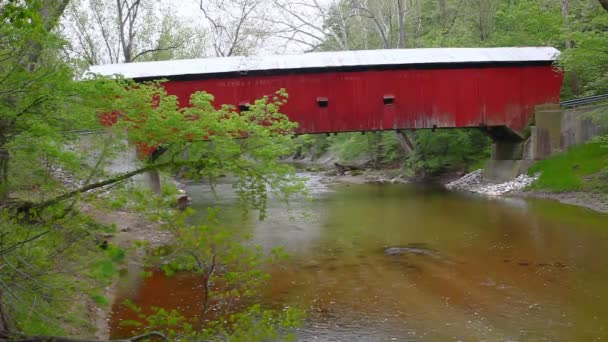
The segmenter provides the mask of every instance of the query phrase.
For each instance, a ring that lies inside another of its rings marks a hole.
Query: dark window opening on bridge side
[[[240,112],[249,111],[250,107],[250,104],[246,102],[243,102],[239,103],[239,110]]]
[[[383,104],[386,105],[391,105],[393,104],[395,100],[395,96],[393,95],[384,95],[383,98]]]
[[[317,101],[318,107],[323,108],[329,107],[328,106],[328,98],[324,97],[317,97]]]

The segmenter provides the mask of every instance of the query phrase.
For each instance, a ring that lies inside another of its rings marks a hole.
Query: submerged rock
[[[419,244],[413,243],[415,244],[410,244],[406,246],[402,246],[384,247],[384,253],[390,256],[396,256],[410,254],[437,256],[437,251],[427,247],[425,244]]]

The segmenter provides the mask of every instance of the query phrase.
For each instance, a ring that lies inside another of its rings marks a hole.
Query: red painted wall
[[[247,76],[232,78],[181,81],[176,79],[165,84],[168,93],[178,96],[182,106],[187,106],[190,93],[201,90],[207,91],[215,96],[216,104],[235,104],[251,101],[264,95],[271,95],[280,88],[285,88],[289,94],[288,104],[283,107],[283,112],[299,124],[299,133],[316,133],[423,128],[473,127],[483,125],[490,126],[507,126],[517,132],[521,132],[533,112],[535,105],[559,102],[560,93],[563,75],[551,66],[508,66],[453,69],[412,69],[373,71],[339,72],[293,74],[273,76]],[[326,97],[329,101],[327,108],[318,108],[317,97]],[[394,95],[395,99],[393,105],[384,105],[383,95]]]

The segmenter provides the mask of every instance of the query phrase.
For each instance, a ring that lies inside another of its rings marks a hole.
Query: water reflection
[[[269,269],[273,277],[264,299],[271,305],[297,305],[310,311],[309,319],[300,333],[300,339],[321,341],[496,340],[584,341],[608,339],[608,297],[605,293],[608,283],[608,217],[578,208],[540,200],[506,199],[498,200],[446,192],[439,189],[410,185],[376,185],[328,186],[318,179],[311,193],[315,200],[294,202],[288,211],[282,203],[269,203],[268,220],[258,222],[254,213],[244,218],[240,211],[232,208],[234,197],[230,184],[218,186],[219,201],[204,186],[194,185],[189,189],[198,208],[210,205],[224,207],[222,218],[229,229],[251,229],[254,243],[270,248],[281,245],[292,255],[286,266]],[[177,298],[187,298],[188,306],[196,302],[196,295],[186,277],[171,280],[158,275],[146,281],[135,291],[125,291],[120,298],[129,297],[140,303],[182,308]],[[385,248],[392,246],[423,246],[433,253],[386,253]],[[126,314],[117,306],[113,325]]]

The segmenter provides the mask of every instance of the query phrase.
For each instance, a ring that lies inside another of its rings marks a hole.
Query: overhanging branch
[[[117,183],[126,180],[135,176],[149,171],[171,167],[194,166],[200,166],[204,165],[204,162],[200,160],[192,161],[170,162],[155,164],[151,164],[135,170],[98,182],[89,184],[77,189],[63,194],[43,202],[19,201],[0,203],[0,207],[3,206],[18,212],[27,212],[33,209],[41,210],[53,205],[87,192],[93,190]]]

